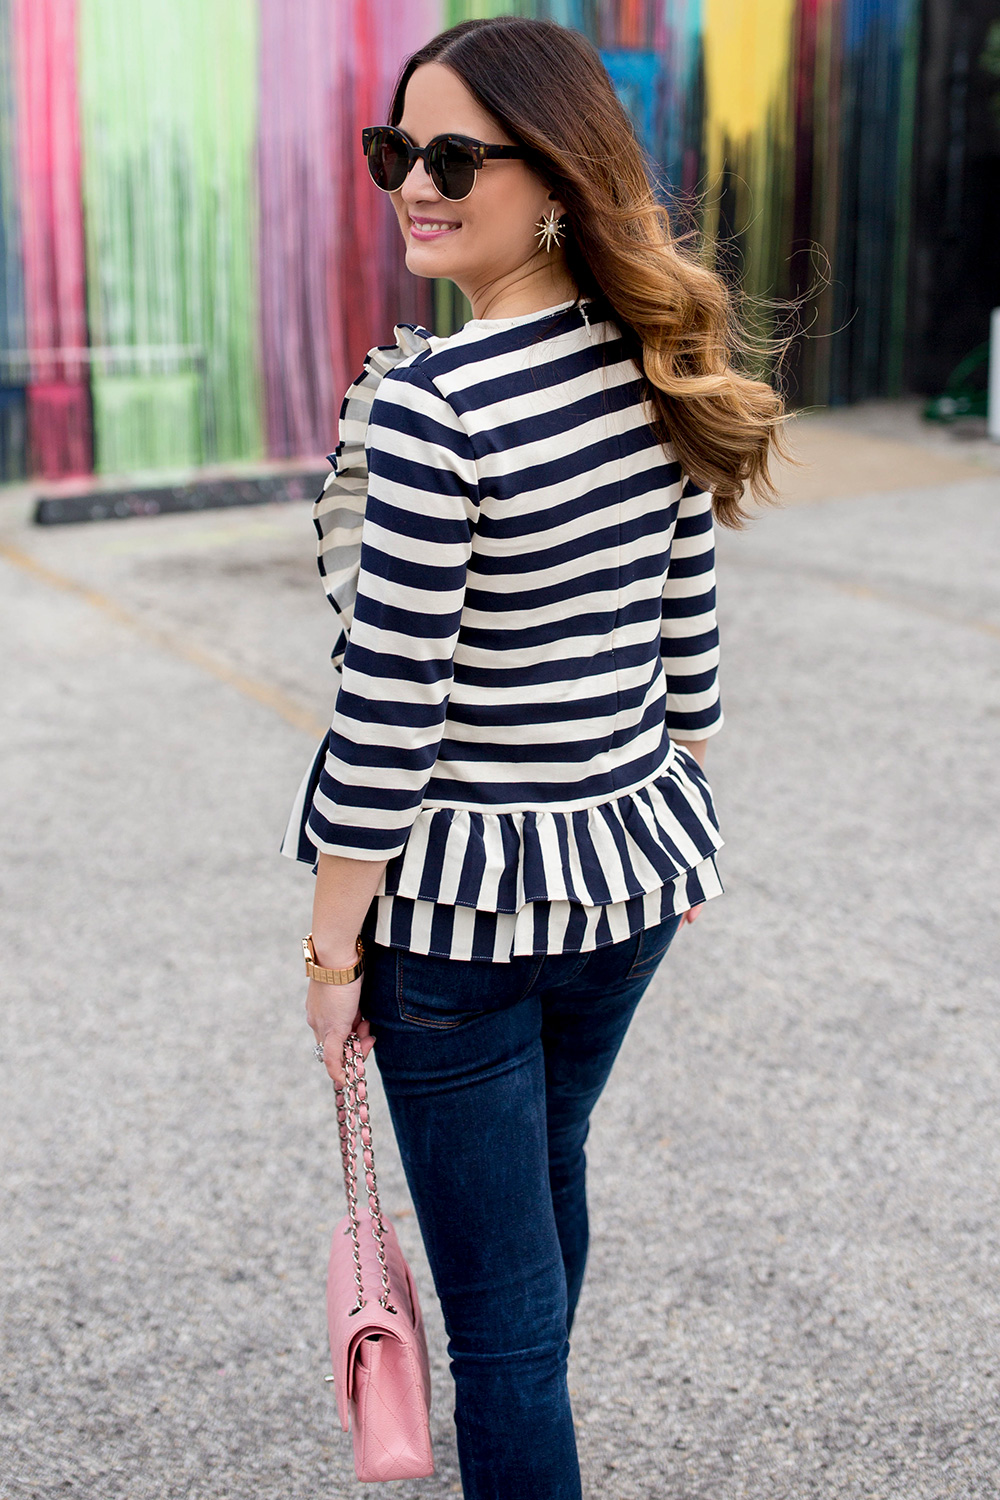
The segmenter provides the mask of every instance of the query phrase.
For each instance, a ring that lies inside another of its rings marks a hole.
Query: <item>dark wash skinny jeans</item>
[[[446,1325],[456,1392],[455,1420],[464,1496],[469,1500],[579,1500],[581,1487],[566,1373],[570,1330],[583,1279],[588,1240],[584,1147],[591,1111],[603,1088],[637,1005],[680,923],[673,917],[626,940],[589,953],[518,958],[505,965],[416,955],[367,942],[362,1007],[377,1037],[375,1055]]]

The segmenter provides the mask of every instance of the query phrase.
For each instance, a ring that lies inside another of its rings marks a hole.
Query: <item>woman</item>
[[[587,1249],[584,1146],[589,1120],[637,1004],[678,928],[721,889],[713,857],[721,842],[703,766],[706,740],[719,729],[712,515],[738,525],[745,486],[768,493],[768,457],[782,419],[779,397],[727,363],[739,341],[723,283],[673,245],[631,128],[596,53],[582,37],[551,23],[507,18],[457,25],[417,53],[402,71],[389,124],[364,133],[371,176],[392,197],[412,273],[454,280],[471,302],[474,318],[450,339],[398,328],[396,348],[374,350],[344,405],[335,470],[317,506],[321,571],[345,629],[334,658],[342,673],[332,727],[290,821],[285,852],[318,864],[312,934],[316,961],[343,982],[310,982],[306,1013],[332,1078],[340,1080],[342,1042],[355,1027],[376,1056],[448,1331],[462,1481],[468,1500],[561,1500],[581,1494],[565,1365]]]

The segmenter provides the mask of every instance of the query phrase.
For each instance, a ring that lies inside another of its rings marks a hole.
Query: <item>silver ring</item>
[[[316,1043],[313,1049],[314,1055],[317,1060],[321,1062],[325,1062],[323,1043]]]

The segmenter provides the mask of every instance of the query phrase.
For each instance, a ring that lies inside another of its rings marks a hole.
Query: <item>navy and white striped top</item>
[[[395,347],[374,349],[344,401],[334,468],[315,507],[320,572],[343,627],[332,658],[340,679],[332,726],[298,792],[282,852],[314,865],[318,851],[389,862],[376,899],[375,941],[421,953],[498,961],[524,954],[584,951],[625,937],[722,891],[713,856],[722,843],[708,785],[693,757],[669,738],[704,739],[721,728],[711,495],[687,479],[650,428],[640,377],[613,322],[600,318],[595,305],[570,303],[523,317],[472,321],[447,340],[400,326]]]

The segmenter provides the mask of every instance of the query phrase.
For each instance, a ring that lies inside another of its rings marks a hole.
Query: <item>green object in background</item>
[[[989,357],[989,340],[972,350],[951,373],[942,394],[929,400],[924,407],[923,414],[925,420],[947,423],[963,417],[987,417],[988,393],[986,381]]]
[[[88,260],[88,306],[92,344],[135,352],[101,360],[94,370],[96,463],[100,472],[262,456],[263,451],[256,246],[256,0],[80,0],[80,53],[84,207]]]
[[[201,422],[201,380],[195,372],[146,376],[94,375],[92,384],[95,436],[95,467],[98,472],[126,474],[148,468],[192,467],[203,461]]]
[[[445,279],[437,279],[433,284],[434,332],[441,336],[447,336],[463,326],[473,315],[469,301],[454,283]]]

